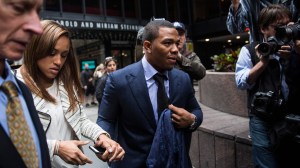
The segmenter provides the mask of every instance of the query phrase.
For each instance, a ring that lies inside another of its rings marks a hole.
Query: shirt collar
[[[1,75],[0,78],[0,84],[1,86],[4,82],[8,81],[12,81],[16,86],[19,93],[21,93],[20,89],[17,82],[13,72],[11,71],[13,71],[7,61],[5,61],[4,70],[5,75],[3,75],[7,77],[4,79]]]
[[[146,80],[148,80],[153,77],[157,72],[158,74],[158,72],[147,60],[145,56],[142,58],[142,65],[143,67]],[[166,76],[168,80],[168,75],[167,71],[164,71],[163,74],[166,75]]]

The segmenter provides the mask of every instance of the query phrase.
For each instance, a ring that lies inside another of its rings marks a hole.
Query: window
[[[166,0],[155,0],[155,17],[158,18],[166,18],[167,14],[166,16]]]
[[[47,0],[45,4],[45,9],[51,11],[59,11],[60,9],[59,0]]]
[[[119,0],[107,0],[106,3],[107,15],[110,16],[116,16],[121,17],[122,15],[122,8],[121,1]]]
[[[100,1],[98,0],[85,0],[86,9],[86,13],[89,14],[93,14],[98,15],[102,14],[101,12],[100,5]]]
[[[126,17],[132,18],[136,18],[136,8],[137,10],[136,6],[137,2],[136,4],[136,0],[124,0],[125,16]]]
[[[62,1],[63,7],[63,11],[66,12],[81,13],[83,12],[82,8],[83,4],[82,6],[82,0],[64,0]]]
[[[150,20],[153,16],[153,11],[152,0],[142,0],[140,1],[141,7],[141,15],[143,20]]]

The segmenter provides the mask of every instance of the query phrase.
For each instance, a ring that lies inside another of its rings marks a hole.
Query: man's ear
[[[260,27],[260,32],[263,33],[265,32],[267,28],[262,27],[261,29]]]
[[[147,53],[151,53],[152,49],[151,51],[151,42],[146,40],[145,40],[143,44],[144,48],[146,52]]]

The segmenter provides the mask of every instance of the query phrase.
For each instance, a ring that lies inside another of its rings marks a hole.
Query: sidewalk
[[[94,162],[91,164],[87,164],[83,166],[78,166],[81,168],[108,168],[108,167],[107,163],[103,162],[99,159],[97,157],[88,147],[89,145],[93,145],[93,144],[92,140],[90,143],[84,146],[83,147],[84,152],[86,156],[92,160]],[[86,114],[91,121],[96,122],[98,114],[98,105],[94,106],[84,107],[83,109]],[[82,139],[91,141],[90,140],[86,138],[84,138]]]

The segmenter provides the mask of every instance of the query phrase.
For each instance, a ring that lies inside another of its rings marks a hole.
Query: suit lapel
[[[140,62],[135,65],[137,65],[135,69],[134,68],[130,74],[131,75],[126,76],[129,86],[133,95],[133,98],[136,100],[137,104],[141,111],[145,116],[150,123],[153,128],[155,129],[156,127],[156,123],[154,115],[153,109],[149,95],[147,86],[144,74],[144,69],[143,69],[141,61]]]
[[[26,167],[21,157],[17,151],[8,135],[6,133],[1,124],[0,125],[0,135],[1,139],[0,148],[0,167]]]
[[[181,81],[177,80],[178,76],[174,71],[174,69],[173,69],[168,72],[169,82],[169,96],[170,94],[169,101],[171,103],[173,103],[175,97],[173,96],[177,95],[177,93],[180,88],[181,83],[179,82]]]

